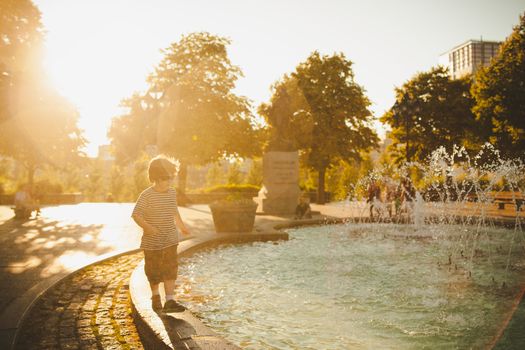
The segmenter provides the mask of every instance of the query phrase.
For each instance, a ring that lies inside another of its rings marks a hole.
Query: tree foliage
[[[251,166],[246,179],[246,183],[248,184],[255,185],[260,187],[262,184],[263,180],[263,176],[262,159],[253,159]]]
[[[364,89],[355,82],[351,66],[352,62],[346,59],[343,54],[336,54],[332,56],[320,56],[318,52],[314,52],[305,62],[300,64],[293,75],[298,80],[298,85],[303,93],[313,118],[312,141],[307,163],[318,170],[328,167],[334,158],[351,159],[360,159],[360,151],[369,149],[377,144],[378,139],[375,131],[371,128],[372,114],[368,109],[370,102],[365,95]]]
[[[158,118],[159,102],[147,94],[134,93],[130,98],[125,99],[121,102],[121,106],[127,111],[123,114],[113,118],[111,126],[108,132],[116,158],[116,162],[120,165],[128,164],[132,161],[138,159],[144,151],[144,147],[148,145],[155,145],[158,123]]]
[[[81,134],[81,130],[77,127],[78,115],[77,109],[51,88],[31,80],[21,83],[17,89],[18,101],[14,106],[11,117],[0,123],[0,132],[2,136],[0,143],[0,153],[12,157],[24,165],[28,172],[28,181],[32,184],[34,171],[39,167],[47,164],[59,168],[63,168],[70,162],[77,161],[81,148],[85,142]]]
[[[0,46],[1,60],[9,66],[23,66],[28,62],[23,62],[33,54],[36,48],[40,47],[43,36],[43,31],[40,19],[40,12],[31,0],[4,0],[0,2],[0,33],[2,33],[2,40],[0,40]]]
[[[4,0],[0,2],[0,122],[8,118],[10,109],[9,102],[17,75],[33,68],[39,56],[43,37],[39,11],[30,0]]]
[[[525,13],[520,18],[520,22],[514,29],[512,33],[502,45],[498,54],[492,61],[491,65],[478,71],[472,91],[476,104],[473,110],[479,123],[489,129],[488,140],[498,148],[504,155],[525,158],[525,21]]]
[[[179,187],[183,192],[185,188],[185,178],[184,171],[187,164],[202,164],[217,160],[226,155],[245,157],[258,153],[260,149],[260,137],[253,124],[253,117],[248,99],[233,93],[236,81],[243,74],[239,68],[231,64],[227,54],[228,39],[205,33],[193,33],[172,44],[164,51],[164,57],[148,80],[150,87],[147,95],[155,97],[144,104],[145,97],[135,97],[129,114],[115,121],[110,134],[117,149],[130,142],[118,139],[123,137],[131,140],[138,136],[134,141],[144,145],[145,140],[138,135],[145,125],[149,131],[145,134],[158,146],[160,151],[176,158],[181,162],[181,175],[179,179]]]
[[[378,138],[371,126],[372,115],[368,108],[370,102],[365,95],[363,88],[355,82],[351,62],[342,54],[335,54],[331,56],[322,56],[317,52],[313,52],[305,62],[299,64],[291,76],[285,76],[282,81],[274,85],[274,93],[269,104],[262,105],[259,110],[274,129],[284,128],[273,134],[285,133],[289,135],[290,144],[301,150],[306,165],[318,172],[318,203],[324,203],[324,187],[326,170],[341,160],[348,161],[360,159],[361,151],[368,150],[377,144]]]
[[[251,122],[252,116],[248,99],[235,95],[232,91],[236,81],[243,74],[237,66],[232,65],[227,55],[226,46],[231,42],[227,39],[205,33],[194,33],[184,37],[178,42],[171,45],[165,52],[165,57],[149,80],[153,91],[160,92],[164,96],[157,137],[160,149],[185,162],[201,164],[218,159],[224,155],[248,156],[256,152],[258,144]]]
[[[0,153],[14,158],[22,163],[28,171],[28,181],[32,183],[35,169],[45,164],[61,167],[76,158],[80,149],[84,144],[84,140],[77,126],[78,112],[70,103],[47,84],[40,60],[40,47],[42,39],[39,10],[29,1],[8,0],[0,3],[0,59],[2,100],[0,126]]]
[[[389,136],[393,141],[389,148],[397,160],[423,160],[433,151],[441,146],[451,149],[454,144],[465,146],[470,149],[476,148],[480,141],[477,135],[479,128],[471,111],[473,100],[469,91],[471,83],[471,77],[455,80],[451,79],[445,67],[436,67],[427,72],[418,73],[400,88],[396,88],[396,102],[380,120],[390,126],[392,130]]]
[[[244,182],[245,174],[241,171],[241,167],[238,161],[233,163],[230,163],[228,167],[227,178],[227,184],[234,185],[238,184],[242,184]]]

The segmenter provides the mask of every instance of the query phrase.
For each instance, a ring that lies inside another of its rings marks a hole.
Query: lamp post
[[[406,140],[406,161],[408,162],[410,161],[409,146],[409,119],[408,114],[406,110],[407,109],[403,107],[404,111],[405,124]]]
[[[406,106],[405,104],[401,104],[399,107],[400,112],[404,120],[405,134],[406,141],[405,156],[407,162],[411,161],[410,160],[410,154],[409,150],[410,144],[409,139],[410,141],[410,129],[409,131],[410,125],[409,110]]]

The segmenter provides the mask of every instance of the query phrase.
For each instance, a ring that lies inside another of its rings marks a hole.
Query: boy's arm
[[[190,235],[190,233],[189,231],[182,220],[182,219],[178,211],[176,211],[175,216],[175,222],[177,226],[181,231],[184,235]]]
[[[135,214],[133,215],[132,216],[133,220],[142,228],[143,228],[145,233],[148,234],[154,234],[158,233],[158,229],[152,225],[147,222],[142,216]]]

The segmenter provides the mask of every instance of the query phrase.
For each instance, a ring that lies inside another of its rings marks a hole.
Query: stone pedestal
[[[298,181],[299,181],[299,162],[298,151],[295,152],[269,152],[264,155],[263,160],[263,186],[259,192],[257,203],[261,204],[258,210],[266,214],[275,215],[294,215],[300,193]]]

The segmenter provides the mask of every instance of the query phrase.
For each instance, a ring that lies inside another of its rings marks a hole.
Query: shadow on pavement
[[[168,314],[169,315],[161,315],[160,317],[165,327],[171,343],[174,349],[183,348],[200,349],[200,347],[192,341],[191,336],[196,334],[196,330],[194,328],[190,323],[183,319],[177,318],[173,316]]]
[[[57,221],[38,220],[19,221],[9,220],[0,226],[0,312],[15,298],[41,280],[48,278],[60,273],[71,271],[94,261],[96,257],[109,252],[114,248],[106,244],[101,244],[98,238],[102,230],[103,225],[91,225],[87,226],[61,223]]]

